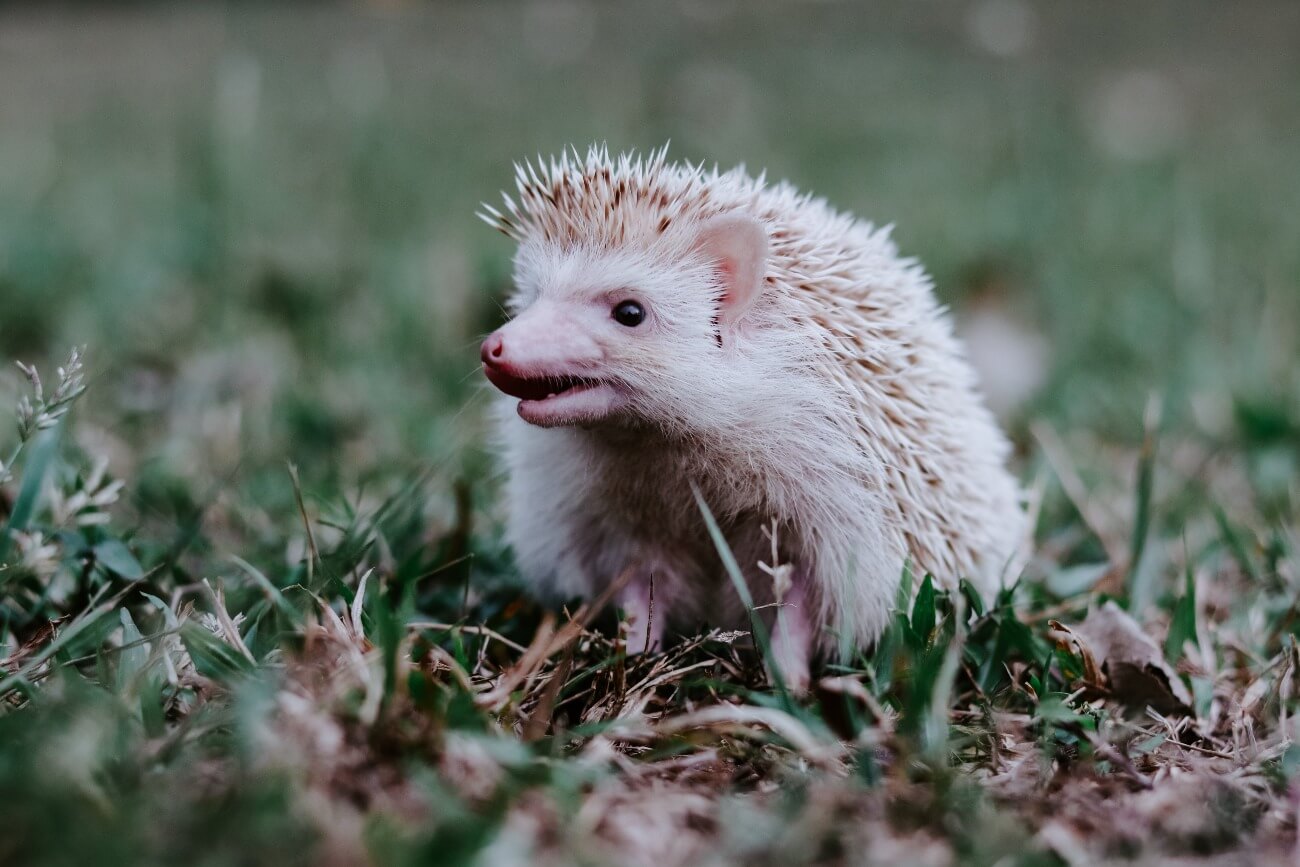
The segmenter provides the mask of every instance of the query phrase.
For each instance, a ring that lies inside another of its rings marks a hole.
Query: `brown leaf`
[[[1084,670],[1083,677],[1084,683],[1093,693],[1106,694],[1105,678],[1087,641],[1081,636],[1067,626],[1056,620],[1049,620],[1048,624],[1051,631],[1049,635],[1062,650],[1071,651],[1071,644],[1078,651]]]
[[[1074,627],[1072,634],[1085,640],[1106,676],[1113,696],[1123,704],[1140,709],[1149,707],[1162,714],[1190,714],[1191,697],[1183,683],[1164,659],[1159,645],[1133,618],[1111,600],[1093,610],[1081,625]]]

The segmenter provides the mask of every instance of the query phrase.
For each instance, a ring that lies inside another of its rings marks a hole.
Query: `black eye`
[[[630,300],[625,300],[616,305],[612,311],[612,318],[621,325],[631,328],[643,323],[645,316],[644,308],[637,302]]]

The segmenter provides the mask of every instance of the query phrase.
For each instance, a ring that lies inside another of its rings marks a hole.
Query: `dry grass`
[[[246,586],[266,605],[258,629],[283,616],[281,637],[255,650],[246,599],[234,614],[225,592],[204,581],[141,604],[142,577],[96,605],[32,632],[5,660],[12,721],[65,701],[68,677],[92,679],[125,702],[161,701],[155,727],[135,734],[131,758],[146,769],[194,753],[168,783],[194,811],[235,796],[262,779],[284,786],[283,816],[313,840],[313,863],[393,862],[430,857],[481,864],[918,863],[1291,863],[1296,840],[1293,723],[1297,650],[1292,636],[1294,560],[1255,565],[1256,552],[1216,521],[1188,524],[1181,539],[1183,592],[1134,615],[1098,596],[1097,583],[1111,584],[1127,606],[1135,574],[1122,563],[1092,570],[1086,584],[1054,596],[1027,582],[989,611],[973,611],[924,584],[877,651],[850,665],[825,669],[810,700],[797,704],[770,690],[748,635],[716,631],[683,640],[664,653],[629,654],[613,624],[590,625],[604,600],[563,612],[536,612],[520,597],[487,622],[430,623],[392,597],[391,556],[401,540],[385,538],[384,505],[307,556],[300,585],[278,586],[245,564]],[[308,587],[355,538],[365,539],[332,602]],[[1179,447],[1165,463],[1151,445],[1132,458],[1159,462],[1158,477],[1178,489],[1170,464],[1187,460]],[[1105,500],[1079,489],[1080,510],[1109,523]],[[72,640],[93,631],[98,652],[68,657]],[[152,606],[156,632],[142,637],[131,619]],[[212,738],[235,738],[239,749],[212,749]],[[87,783],[111,814],[112,794]]]

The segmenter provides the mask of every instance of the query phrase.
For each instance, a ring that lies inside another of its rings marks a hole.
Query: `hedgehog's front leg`
[[[628,652],[635,654],[662,648],[664,628],[664,616],[655,608],[654,587],[654,571],[639,570],[618,595],[618,606],[621,610],[626,623],[625,644]]]
[[[796,569],[790,586],[785,591],[777,606],[772,635],[772,660],[789,690],[796,695],[802,695],[808,692],[811,678],[810,672],[815,633],[807,585],[808,577],[802,569]]]

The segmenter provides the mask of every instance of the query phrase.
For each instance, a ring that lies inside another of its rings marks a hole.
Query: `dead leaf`
[[[1136,621],[1112,600],[1091,612],[1082,624],[1074,628],[1071,634],[1084,640],[1106,676],[1112,695],[1123,704],[1138,709],[1149,707],[1162,714],[1190,714],[1191,696],[1172,668],[1165,662],[1159,645]]]
[[[1050,636],[1060,648],[1069,651],[1072,645],[1078,651],[1084,670],[1083,679],[1090,692],[1102,695],[1106,695],[1106,684],[1104,676],[1088,643],[1084,638],[1067,626],[1056,620],[1049,620]]]

